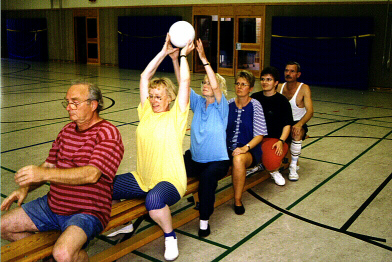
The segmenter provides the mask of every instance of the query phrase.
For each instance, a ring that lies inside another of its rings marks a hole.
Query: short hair
[[[238,78],[245,78],[248,82],[250,86],[251,87],[249,88],[254,87],[255,82],[255,78],[252,72],[245,70],[241,70],[243,71],[239,71],[236,76],[235,80],[236,80],[237,82]]]
[[[288,65],[296,65],[297,67],[297,72],[301,72],[301,67],[299,63],[294,61],[290,61],[286,63],[286,67]]]
[[[218,86],[225,96],[227,95],[227,86],[225,78],[223,78],[220,74],[216,73],[215,74],[217,80]],[[208,79],[208,75],[205,75],[204,79]]]
[[[260,75],[260,81],[262,77],[269,74],[270,75],[274,78],[274,82],[280,80],[280,75],[278,69],[274,67],[267,67],[263,69]]]
[[[153,78],[149,83],[148,90],[153,89],[155,89],[164,88],[166,92],[166,95],[172,99],[170,100],[174,101],[176,98],[177,94],[177,90],[175,86],[172,81],[169,78],[163,77],[159,78]]]
[[[85,80],[76,80],[72,82],[72,85],[84,85],[88,87],[89,97],[88,95],[88,100],[93,101],[97,101],[98,103],[98,105],[96,111],[98,113],[103,110],[104,104],[103,97],[102,93],[100,89],[96,84],[89,82]]]

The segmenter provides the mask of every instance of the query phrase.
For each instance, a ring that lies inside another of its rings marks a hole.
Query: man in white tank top
[[[294,122],[291,132],[292,141],[290,145],[291,159],[290,167],[289,180],[294,181],[298,180],[299,178],[297,171],[298,169],[297,164],[299,156],[301,152],[302,144],[302,140],[304,140],[308,129],[306,123],[310,120],[313,115],[313,105],[311,97],[311,92],[309,86],[303,83],[297,81],[301,74],[300,65],[296,62],[287,62],[284,73],[286,82],[278,87],[277,91],[284,95],[288,99],[291,104]]]

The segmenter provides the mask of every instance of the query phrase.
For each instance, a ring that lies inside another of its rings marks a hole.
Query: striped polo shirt
[[[53,144],[46,162],[57,165],[55,167],[61,169],[81,167],[88,165],[98,168],[102,174],[98,181],[94,184],[74,185],[70,185],[51,183],[48,195],[48,202],[49,206],[53,212],[59,215],[70,215],[78,213],[90,214],[97,217],[105,228],[110,218],[113,184],[113,180],[124,154],[124,148],[120,133],[117,128],[106,120],[102,120],[86,130],[82,131],[77,131],[75,122],[67,124],[60,132]]]

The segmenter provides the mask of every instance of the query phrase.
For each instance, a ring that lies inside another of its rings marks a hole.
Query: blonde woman
[[[200,177],[199,190],[199,200],[200,224],[198,234],[201,237],[207,237],[210,233],[209,219],[214,210],[215,192],[219,179],[223,178],[227,173],[230,163],[226,146],[226,129],[229,109],[227,101],[225,97],[226,89],[226,80],[218,74],[215,74],[205,55],[204,49],[200,38],[197,42],[196,49],[205,68],[207,74],[201,84],[202,97],[191,90],[190,102],[190,106],[194,114],[191,126],[191,149],[186,151],[184,156],[186,169],[188,177]]]
[[[116,176],[114,183],[113,196],[114,200],[146,197],[145,203],[150,216],[163,230],[165,238],[165,251],[164,256],[167,261],[175,260],[179,254],[176,235],[173,229],[171,213],[169,207],[179,201],[186,191],[187,182],[185,168],[182,153],[182,144],[185,133],[189,108],[190,84],[190,76],[189,67],[186,56],[194,49],[194,45],[191,41],[181,50],[180,55],[179,78],[180,76],[179,88],[177,96],[173,83],[168,78],[156,78],[151,80],[161,62],[168,54],[173,58],[174,68],[178,67],[178,57],[179,49],[171,46],[168,35],[163,48],[148,65],[141,75],[140,86],[140,96],[141,102],[138,108],[138,113],[140,122],[136,131],[137,149],[137,166],[134,172]],[[174,103],[170,109],[170,102]]]

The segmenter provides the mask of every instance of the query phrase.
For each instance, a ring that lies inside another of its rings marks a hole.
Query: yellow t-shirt
[[[154,113],[149,100],[147,99],[142,107],[140,103],[137,110],[140,122],[136,130],[137,152],[137,163],[136,172],[132,172],[142,190],[148,192],[160,182],[165,181],[172,183],[176,188],[181,196],[185,194],[187,183],[186,172],[183,157],[182,144],[186,129],[187,119],[189,111],[189,102],[186,110],[181,112],[176,98],[173,106],[170,111],[159,113]]]

